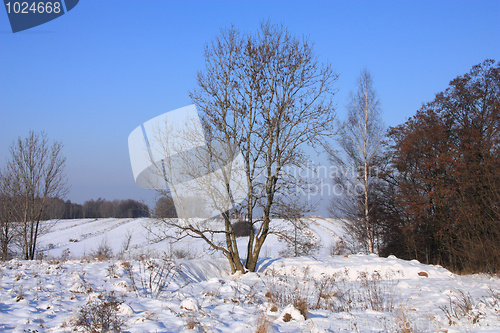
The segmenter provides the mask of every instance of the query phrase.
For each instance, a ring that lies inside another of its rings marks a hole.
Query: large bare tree
[[[340,151],[330,150],[331,161],[338,168],[333,180],[338,187],[342,189],[342,193],[338,196],[333,197],[330,211],[337,217],[344,219],[350,232],[354,233],[355,238],[366,244],[366,248],[370,253],[374,253],[374,246],[376,235],[376,224],[373,216],[377,190],[382,157],[382,142],[384,137],[383,126],[381,125],[379,100],[373,87],[373,81],[369,72],[364,68],[357,81],[357,90],[352,93],[347,108],[347,118],[342,124],[338,139]]]
[[[308,159],[303,149],[306,144],[323,145],[325,138],[333,134],[335,114],[332,99],[335,92],[333,85],[338,77],[329,65],[320,63],[308,38],[293,36],[284,26],[263,22],[256,34],[243,34],[233,27],[222,31],[205,50],[205,69],[197,74],[198,88],[190,93],[191,97],[202,113],[208,146],[221,146],[228,150],[239,149],[243,155],[247,198],[238,210],[238,216],[244,216],[250,231],[246,252],[245,267],[241,262],[231,222],[231,212],[222,213],[224,221],[223,233],[227,239],[222,249],[229,255],[233,271],[255,271],[259,255],[266,238],[272,231],[270,227],[272,217],[280,214],[276,204],[288,195],[296,194],[305,183],[291,169],[305,167]]]
[[[10,147],[10,158],[6,164],[2,180],[3,195],[11,201],[15,201],[15,205],[11,203],[10,208],[16,210],[10,212],[10,216],[17,219],[21,245],[24,258],[30,260],[34,259],[36,250],[38,236],[42,230],[40,221],[47,206],[48,202],[51,198],[61,198],[65,196],[68,190],[66,178],[64,173],[65,159],[62,154],[62,144],[58,142],[50,143],[45,133],[38,133],[31,131],[25,139],[20,138]]]

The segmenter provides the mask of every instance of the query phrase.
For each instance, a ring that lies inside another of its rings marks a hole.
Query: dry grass
[[[395,327],[395,332],[398,333],[414,333],[413,326],[412,322],[409,316],[409,311],[406,307],[402,306],[400,306],[395,312],[394,316],[396,328]]]
[[[142,255],[137,262],[137,269],[129,262],[125,262],[122,264],[130,281],[132,290],[134,290],[138,296],[140,295],[146,297],[156,298],[161,294],[163,290],[167,288],[175,275],[180,273],[180,269],[176,267],[173,261],[167,257],[164,257],[160,259],[152,259]]]
[[[486,315],[478,309],[478,305],[468,292],[467,294],[459,289],[455,294],[449,297],[449,304],[446,306],[441,306],[440,308],[444,313],[447,319],[450,326],[455,326],[461,321],[465,320],[467,322],[471,324],[476,324]]]
[[[265,333],[269,332],[269,330],[271,323],[269,319],[263,314],[262,314],[257,323],[255,333]]]
[[[268,270],[263,280],[267,287],[266,297],[272,303],[282,307],[292,304],[308,319],[308,309],[322,309],[334,312],[348,312],[355,309],[360,310],[372,310],[382,312],[390,312],[394,310],[396,303],[396,289],[397,282],[392,279],[393,273],[389,273],[383,277],[377,270],[371,273],[361,271],[356,281],[349,280],[349,271],[340,271],[332,275],[324,275],[320,278],[309,277],[306,271],[303,276],[299,277],[295,274],[288,275],[287,273],[281,274],[274,270]]]
[[[304,317],[306,319],[310,318],[310,314],[309,316],[307,301],[299,297],[299,298],[296,299],[293,305]]]
[[[98,298],[92,298],[84,305],[79,309],[75,326],[82,329],[86,332],[94,333],[105,332],[121,332],[124,325],[124,320],[118,316],[118,306],[123,303],[123,300],[116,297],[112,292],[108,294],[100,294]]]

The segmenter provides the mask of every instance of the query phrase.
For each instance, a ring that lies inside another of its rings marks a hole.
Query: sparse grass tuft
[[[266,333],[270,330],[269,329],[271,323],[267,317],[263,314],[262,314],[258,321],[256,325],[256,329],[255,333]]]
[[[450,326],[454,326],[463,320],[471,324],[475,324],[479,322],[485,315],[482,311],[479,310],[477,305],[473,298],[471,297],[470,293],[466,293],[460,290],[452,295],[454,296],[449,296],[449,304],[446,306],[441,306],[440,308],[444,313],[447,319]]]
[[[394,289],[398,281],[392,281],[392,272],[383,277],[376,271],[370,274],[366,272],[360,272],[357,280],[351,282],[348,278],[348,271],[340,271],[332,275],[325,274],[320,278],[309,277],[306,269],[303,276],[299,277],[292,272],[291,276],[286,273],[280,274],[275,270],[267,270],[263,280],[268,289],[265,295],[271,302],[283,307],[292,304],[308,319],[308,309],[323,309],[335,312],[346,312],[354,309],[363,310],[369,309],[382,312],[390,312],[394,309],[396,302]]]
[[[395,326],[396,324],[395,332],[398,333],[414,333],[413,326],[411,319],[409,317],[408,309],[405,307],[401,306],[394,312]]]
[[[135,291],[138,296],[141,295],[145,297],[157,298],[165,288],[167,288],[175,275],[180,273],[180,269],[176,267],[173,261],[167,257],[164,257],[160,259],[153,259],[145,256],[141,256],[137,263],[137,270],[134,270],[134,267],[129,261],[122,264],[129,279],[133,290]]]
[[[309,314],[308,309],[307,301],[306,300],[299,297],[295,300],[295,301],[293,305],[304,317],[306,319],[310,318]]]

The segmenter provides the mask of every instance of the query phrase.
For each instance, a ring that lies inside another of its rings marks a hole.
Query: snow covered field
[[[42,260],[30,261],[13,260],[0,264],[0,332],[57,332],[84,331],[100,320],[115,325],[128,332],[392,332],[500,332],[500,278],[484,275],[458,276],[438,266],[424,265],[418,262],[360,254],[330,256],[330,252],[342,235],[342,229],[335,221],[318,219],[310,223],[311,235],[323,246],[312,256],[282,259],[279,254],[287,246],[273,236],[268,240],[256,273],[230,276],[227,261],[218,254],[212,255],[199,240],[185,239],[177,243],[159,239],[145,228],[152,220],[146,219],[60,220],[51,231],[40,238],[40,246],[46,257]],[[98,261],[91,258],[100,244],[108,244],[115,256],[114,260]],[[165,255],[184,258],[165,259]]]

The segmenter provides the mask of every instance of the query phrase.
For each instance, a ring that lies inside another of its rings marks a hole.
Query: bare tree
[[[157,224],[152,226],[148,226],[150,232],[161,238],[172,238],[178,240],[186,236],[203,239],[212,249],[223,253],[229,261],[232,272],[245,271],[240,259],[236,241],[237,236],[232,224],[233,220],[228,208],[235,202],[234,198],[229,198],[233,193],[229,189],[234,168],[236,151],[233,147],[206,143],[198,116],[191,113],[191,118],[188,113],[187,118],[177,122],[175,118],[167,116],[153,128],[152,144],[149,148],[151,161],[154,169],[147,182],[157,184],[150,187],[156,188],[162,197],[171,197],[175,206],[177,218],[169,218],[165,217],[161,219],[163,226],[172,227],[177,231],[174,235]],[[168,187],[157,186],[158,181],[168,183]],[[221,216],[214,218],[206,218],[215,215]],[[189,111],[193,112],[193,108],[188,106]],[[161,163],[154,163],[160,159]]]
[[[18,189],[18,184],[15,183],[15,178],[9,174],[0,170],[0,233],[0,243],[2,260],[7,260],[9,255],[9,251],[11,251],[11,245],[17,235],[17,226],[16,222],[19,217],[15,215],[18,211],[18,206],[20,202],[19,198],[17,197]]]
[[[377,195],[377,183],[381,165],[382,155],[383,128],[381,124],[379,100],[373,87],[373,83],[370,73],[364,68],[359,77],[357,83],[357,91],[351,94],[350,101],[347,107],[348,114],[347,119],[342,125],[339,137],[337,141],[342,151],[330,150],[331,161],[337,168],[337,172],[333,180],[338,187],[342,189],[342,193],[332,199],[331,213],[345,221],[349,229],[360,240],[365,243],[368,251],[373,254],[376,234],[375,222],[373,218]]]
[[[137,141],[149,156],[154,172],[148,166],[147,172],[138,174],[136,182],[148,188],[160,188],[160,195],[172,195],[179,219],[163,219],[164,224],[173,227],[179,232],[178,237],[190,236],[203,239],[212,249],[222,252],[229,261],[232,272],[255,271],[261,249],[268,235],[272,233],[271,219],[282,215],[282,204],[289,196],[296,196],[308,189],[309,183],[303,179],[296,169],[309,167],[307,155],[303,149],[308,144],[312,146],[324,145],[325,139],[333,136],[335,114],[332,101],[337,76],[329,65],[320,64],[309,39],[295,37],[283,27],[264,22],[256,34],[242,34],[234,28],[224,30],[205,50],[206,69],[198,74],[198,88],[189,94],[201,113],[201,122],[192,107],[173,111],[149,121],[133,132],[129,144]],[[234,224],[242,221],[247,224],[248,236],[245,265],[240,256]],[[219,215],[211,219],[195,217]],[[132,152],[138,151],[138,146],[132,145]]]
[[[37,238],[42,230],[40,221],[50,199],[64,197],[68,190],[66,178],[64,173],[65,159],[62,155],[62,145],[59,141],[50,144],[45,133],[37,133],[31,131],[26,139],[19,138],[10,148],[10,158],[7,162],[4,173],[9,176],[12,186],[8,187],[9,191],[5,195],[11,198],[15,198],[19,203],[15,208],[19,209],[14,213],[19,219],[20,240],[24,258],[30,260],[34,259],[37,245]]]
[[[221,146],[230,151],[235,147],[242,152],[247,186],[245,190],[247,198],[239,208],[239,215],[245,216],[250,229],[245,268],[241,264],[230,218],[231,212],[222,213],[224,221],[223,233],[226,237],[224,250],[229,252],[233,261],[233,270],[246,271],[255,271],[260,251],[270,231],[271,217],[280,213],[274,208],[280,197],[296,191],[305,183],[287,167],[306,168],[307,156],[303,150],[304,144],[316,145],[323,144],[326,137],[332,135],[335,115],[331,99],[335,93],[333,85],[337,77],[330,65],[320,65],[311,42],[306,38],[298,38],[281,26],[263,22],[257,34],[242,34],[233,27],[223,31],[205,50],[206,69],[198,74],[198,88],[190,95],[203,114],[203,123],[209,147]]]
[[[278,210],[279,208],[279,215],[282,225],[276,225],[272,227],[272,233],[277,235],[279,240],[286,242],[286,247],[279,254],[286,257],[292,256],[296,257],[299,256],[310,255],[318,251],[320,247],[314,234],[309,228],[310,222],[305,216],[306,213],[309,213],[312,207],[308,202],[301,202],[301,198],[293,197],[286,201],[280,200],[281,202],[276,204]]]

